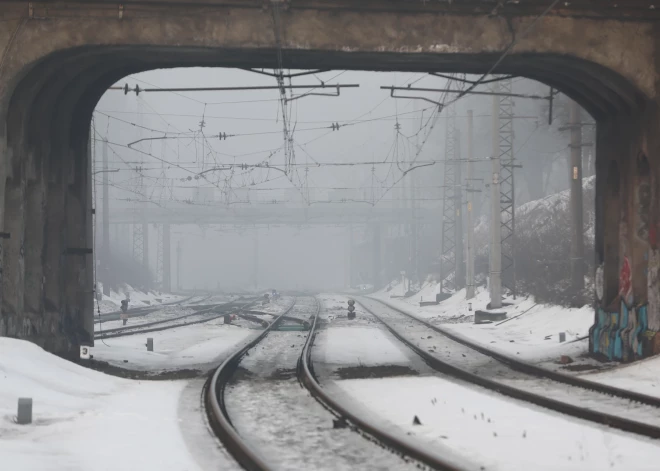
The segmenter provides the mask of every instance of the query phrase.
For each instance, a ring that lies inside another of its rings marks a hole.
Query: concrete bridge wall
[[[34,2],[12,1],[0,3],[0,204],[0,256],[2,275],[0,334],[29,339],[63,355],[76,355],[78,344],[92,342],[92,257],[84,252],[91,245],[91,185],[88,142],[92,110],[107,87],[128,74],[155,68],[190,66],[276,67],[278,43],[281,47],[283,67],[485,73],[513,45],[495,71],[529,77],[560,89],[587,109],[598,121],[597,156],[597,261],[602,270],[602,287],[591,343],[592,351],[612,356],[612,345],[619,343],[630,358],[660,351],[660,305],[658,233],[660,217],[660,120],[658,116],[658,16],[643,0],[631,0],[624,9],[607,4],[594,10],[591,2],[577,0],[538,19],[548,2],[532,1],[498,7],[496,2],[475,0],[449,3],[372,0],[357,3],[343,0],[294,0],[275,4],[267,2],[208,0],[163,0],[123,1],[91,0]]]

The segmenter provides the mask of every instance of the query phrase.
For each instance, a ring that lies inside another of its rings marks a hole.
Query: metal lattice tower
[[[138,220],[134,220],[133,225],[132,250],[134,259],[139,263],[143,263],[145,259],[144,241],[145,237],[144,230],[146,225],[143,222],[143,216]],[[141,199],[140,195],[143,195],[143,178],[141,165],[136,166],[136,175],[135,182],[132,186],[132,189],[137,198]],[[142,123],[142,108],[140,100],[137,100],[137,115],[139,127],[137,127],[137,139],[141,139],[142,135],[141,129]],[[143,203],[139,199],[136,205],[138,208],[142,208]]]
[[[455,137],[456,133],[455,111],[454,107],[445,108],[446,116],[445,155],[444,173],[443,202],[442,239],[440,273],[440,292],[448,292],[455,291],[456,287],[455,281],[456,253],[456,203],[455,192],[457,183],[456,176],[456,141]]]
[[[156,238],[156,280],[158,285],[162,288],[164,280],[163,274],[164,272],[164,228],[162,223],[155,226],[157,231]],[[163,201],[166,191],[166,175],[165,170],[166,150],[165,140],[161,140],[161,173],[158,182],[160,185],[159,201]]]
[[[516,290],[515,264],[514,257],[515,231],[515,192],[514,171],[515,167],[514,156],[514,130],[513,125],[514,105],[513,98],[509,96],[499,96],[499,155],[501,164],[500,177],[501,238],[502,268],[502,285],[510,290],[515,298]],[[512,94],[512,79],[499,81],[499,91],[504,94]]]

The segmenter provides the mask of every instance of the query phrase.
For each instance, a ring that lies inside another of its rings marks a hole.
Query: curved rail
[[[625,431],[653,438],[660,438],[660,427],[594,410],[584,408],[527,391],[480,376],[441,360],[412,343],[374,312],[361,303],[362,307],[377,319],[399,340],[425,360],[430,366],[440,372],[500,393],[507,396],[524,401],[565,414]],[[515,369],[512,363],[518,363],[519,371],[527,372],[521,369],[531,367],[530,372],[539,369],[549,373],[555,373],[520,361],[516,361],[508,356],[493,352],[479,345],[474,345],[466,339],[446,332],[418,318],[379,300],[375,300],[389,308],[421,323],[435,331],[455,341],[502,362]],[[630,392],[614,388],[610,389],[618,394],[608,393],[629,400],[639,396],[646,397],[632,392],[627,396],[622,394]],[[590,389],[589,386],[573,383],[573,386]],[[594,389],[599,392],[607,392],[609,387],[605,387],[600,390]],[[538,375],[552,380],[550,375]],[[502,361],[497,357],[504,357],[507,361]],[[648,399],[658,400],[649,396]],[[588,380],[589,385],[594,383]]]
[[[462,470],[466,468],[448,459],[438,456],[426,449],[403,440],[396,436],[364,420],[347,409],[325,392],[318,382],[313,372],[313,365],[311,359],[311,353],[316,334],[316,330],[320,304],[317,299],[317,310],[308,336],[298,363],[298,379],[319,403],[335,415],[352,424],[357,428],[399,453],[417,460],[434,469],[452,471]]]
[[[243,347],[235,352],[218,367],[207,383],[205,403],[210,425],[227,449],[241,466],[250,471],[268,471],[272,469],[260,455],[241,438],[231,422],[224,401],[224,389],[236,370],[242,357],[268,335],[271,331],[295,305],[295,301],[281,314],[259,335]]]

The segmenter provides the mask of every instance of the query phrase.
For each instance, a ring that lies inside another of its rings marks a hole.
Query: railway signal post
[[[356,315],[355,310],[355,301],[353,300],[349,300],[348,303],[348,316],[347,314],[348,319],[354,319]]]

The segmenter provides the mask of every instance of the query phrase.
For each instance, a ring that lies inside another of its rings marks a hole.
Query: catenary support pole
[[[373,231],[372,252],[372,280],[374,289],[380,289],[381,256],[381,241],[380,224],[376,223],[372,224]]]
[[[454,133],[455,145],[455,187],[454,191],[455,205],[455,273],[455,290],[462,289],[465,284],[465,266],[464,255],[463,232],[463,208],[462,191],[461,187],[462,183],[462,167],[460,147],[460,132],[457,128]]]
[[[163,267],[162,290],[167,293],[171,292],[171,227],[169,222],[163,223],[162,231],[163,243]]]
[[[102,146],[102,156],[103,160],[102,177],[103,192],[102,231],[103,251],[101,257],[102,277],[103,293],[106,297],[110,295],[110,269],[109,265],[111,253],[110,252],[110,236],[109,213],[109,204],[108,147],[108,142],[104,138]]]
[[[467,114],[468,118],[467,153],[467,202],[466,215],[467,229],[466,240],[467,244],[466,271],[466,299],[471,299],[475,297],[474,274],[474,224],[473,219],[474,207],[473,209],[474,193],[472,190],[473,174],[473,111],[468,109]]]
[[[148,271],[149,269],[149,235],[148,224],[146,214],[146,212],[143,207],[142,212],[142,239],[143,243],[142,262],[143,267]]]
[[[257,289],[258,287],[258,279],[259,257],[259,239],[258,228],[255,227],[254,243],[253,266],[253,274],[254,288]]]
[[[493,309],[500,308],[502,304],[501,287],[501,233],[500,186],[499,184],[500,172],[499,131],[499,98],[495,95],[492,100],[492,155],[491,159],[492,165],[491,196],[490,247],[489,291],[490,295],[490,307]],[[493,91],[497,92],[499,88],[496,83],[493,87]]]
[[[573,291],[577,292],[584,289],[584,241],[583,216],[582,171],[582,130],[580,106],[576,102],[572,101],[570,107],[570,127],[571,133],[570,156],[570,197],[571,219],[571,276]]]
[[[177,267],[176,269],[177,273],[177,291],[181,291],[182,287],[181,273],[182,263],[182,244],[181,240],[178,240],[177,245],[177,263],[176,261]]]

